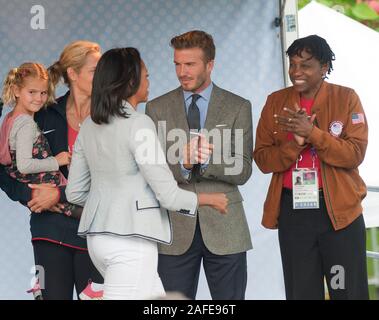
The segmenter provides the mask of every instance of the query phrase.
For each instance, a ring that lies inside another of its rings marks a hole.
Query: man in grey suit
[[[247,270],[246,251],[252,248],[249,230],[242,203],[243,199],[238,189],[238,185],[243,185],[252,174],[252,150],[253,146],[251,105],[249,101],[216,86],[211,79],[211,73],[214,65],[215,49],[212,37],[205,32],[194,30],[171,39],[171,45],[174,49],[174,62],[180,87],[149,102],[146,107],[146,114],[150,116],[155,123],[171,170],[180,187],[195,192],[225,192],[229,200],[228,212],[225,216],[208,206],[199,208],[195,219],[169,213],[173,226],[173,245],[159,245],[159,273],[166,291],[178,291],[195,300],[200,270],[202,260],[212,298],[229,300],[236,299],[244,299],[247,281]]]

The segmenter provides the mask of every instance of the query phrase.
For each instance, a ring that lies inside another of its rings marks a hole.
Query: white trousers
[[[138,300],[160,298],[166,295],[157,271],[158,259],[158,254],[157,243],[152,241],[137,237],[120,237],[109,235],[88,235],[87,240],[89,254],[95,266],[104,278],[104,300]]]

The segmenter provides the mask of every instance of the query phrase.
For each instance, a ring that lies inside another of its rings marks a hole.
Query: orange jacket
[[[368,126],[364,111],[358,96],[352,89],[328,83],[324,81],[319,91],[312,108],[312,113],[316,113],[316,120],[308,141],[315,149],[320,161],[324,195],[328,214],[335,230],[343,229],[356,219],[362,212],[361,200],[366,196],[367,189],[364,182],[359,175],[358,168],[364,158],[368,141]],[[273,229],[277,228],[283,180],[283,173],[290,168],[305,147],[299,146],[294,140],[288,141],[286,132],[275,123],[274,114],[289,115],[282,109],[286,107],[295,110],[295,102],[300,106],[300,96],[292,87],[272,93],[268,98],[262,112],[257,129],[254,159],[260,169],[264,173],[273,173],[264,207],[262,225],[267,228]],[[330,125],[338,121],[343,125],[341,134],[337,137],[330,134]]]

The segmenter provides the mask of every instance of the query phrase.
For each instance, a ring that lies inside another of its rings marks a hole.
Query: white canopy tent
[[[369,126],[369,144],[364,162],[360,167],[360,173],[370,190],[379,190],[379,177],[378,170],[379,150],[375,144],[379,137],[379,128],[376,124],[376,120],[379,119],[379,113],[377,93],[379,86],[379,33],[352,19],[328,7],[313,1],[298,12],[299,37],[316,34],[326,39],[337,57],[333,65],[334,69],[329,77],[328,81],[353,88],[359,96],[364,107]],[[370,191],[363,203],[366,226],[371,227],[379,226],[379,193]]]

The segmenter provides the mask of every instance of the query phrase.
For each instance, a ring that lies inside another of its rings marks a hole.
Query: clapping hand
[[[308,116],[305,110],[299,108],[296,103],[295,108],[296,112],[286,107],[282,109],[287,112],[288,116],[284,116],[276,114],[274,116],[275,120],[283,129],[285,131],[293,133],[295,141],[301,146],[305,144],[307,139],[310,135],[312,131],[313,127],[313,123],[316,117],[316,113],[311,116]]]

